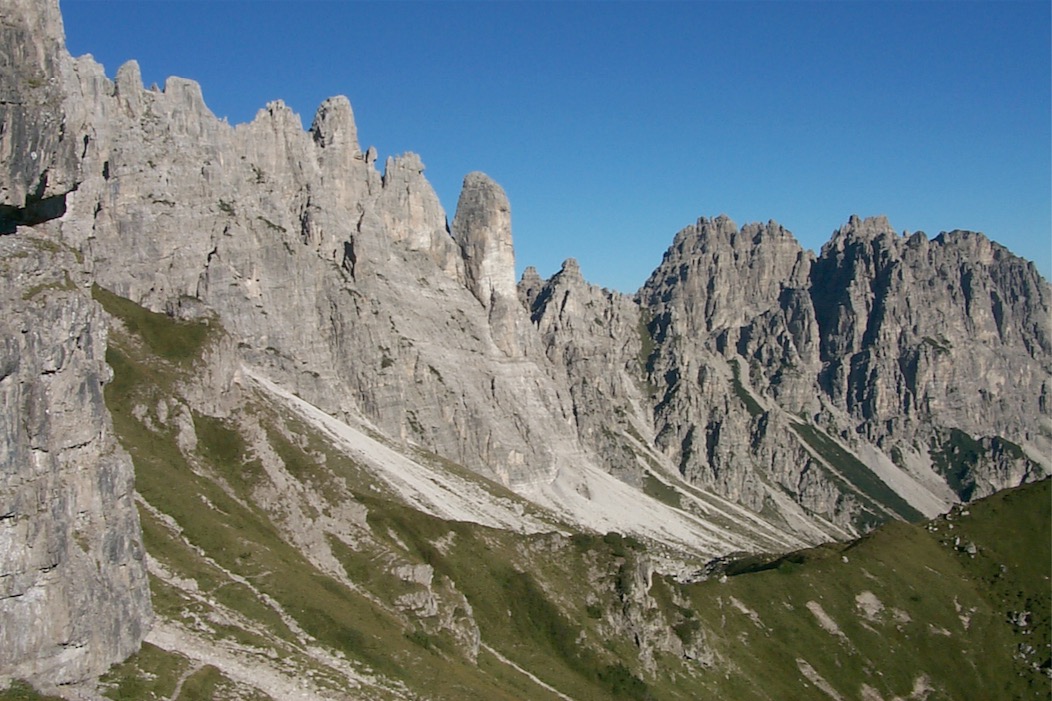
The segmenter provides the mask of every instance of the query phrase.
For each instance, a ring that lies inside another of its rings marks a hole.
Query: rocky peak
[[[561,268],[557,275],[562,281],[571,282],[584,282],[584,278],[582,274],[577,260],[571,257],[566,259],[562,264]]]
[[[739,230],[733,221],[722,215],[714,219],[703,218],[677,235],[661,264],[641,290],[641,297],[645,305],[684,317],[692,327],[706,332],[739,327],[755,316],[777,306],[783,289],[805,285],[812,255],[805,251],[788,231],[773,221],[763,224],[749,224]]]
[[[494,296],[515,297],[516,291],[509,202],[503,189],[486,175],[480,172],[472,172],[465,177],[452,226],[452,235],[460,247],[464,261],[467,286],[483,305],[489,307]]]
[[[130,59],[118,69],[115,79],[113,95],[118,101],[125,114],[133,118],[141,116],[143,105],[143,88],[140,65],[135,61]]]
[[[345,96],[336,96],[326,100],[319,106],[310,130],[311,135],[315,143],[324,148],[335,146],[345,148],[354,153],[360,152],[357,134],[357,130],[350,102]]]
[[[896,232],[885,215],[880,215],[862,218],[854,214],[849,217],[848,222],[834,233],[833,239],[840,237],[872,238],[883,234],[895,234]]]
[[[374,209],[366,213],[366,218],[379,217],[382,231],[379,235],[390,241],[400,242],[407,250],[427,252],[435,264],[450,278],[463,282],[463,263],[456,243],[448,232],[446,215],[437,195],[424,175],[425,167],[419,155],[409,152],[397,157],[390,157],[386,160],[381,190]]]
[[[544,285],[544,281],[534,266],[527,266],[524,270],[522,275],[518,284],[518,292],[521,304],[528,310],[532,310],[533,304]]]

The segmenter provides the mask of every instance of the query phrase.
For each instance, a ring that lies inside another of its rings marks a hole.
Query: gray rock
[[[0,335],[4,340],[0,394],[5,411],[0,419],[0,677],[21,678],[45,686],[78,682],[98,675],[136,651],[153,621],[141,534],[134,498],[132,461],[117,442],[101,390],[112,374],[104,361],[106,334],[102,312],[89,293],[90,278],[72,253],[49,239],[21,228],[16,234],[0,238],[0,308]]]
[[[0,24],[0,42],[5,48],[0,57],[0,206],[0,233],[12,233],[16,225],[36,224],[59,215],[64,211],[64,195],[75,187],[79,177],[79,150],[87,145],[65,129],[67,112],[66,61],[63,26],[57,3],[28,0],[5,0],[0,6],[4,19]]]
[[[853,216],[814,259],[777,225],[736,227],[726,219],[704,220],[680,233],[639,297],[651,314],[657,348],[648,377],[661,395],[654,408],[658,444],[690,479],[758,509],[769,502],[773,488],[845,528],[881,514],[834,476],[833,454],[852,454],[871,469],[888,456],[938,500],[970,498],[1048,474],[1049,407],[1042,403],[1052,370],[1049,347],[1049,288],[1033,267],[977,233],[954,232],[929,240],[922,234],[899,236],[883,217],[863,220]],[[981,440],[962,487],[954,497],[931,476],[952,430]],[[813,452],[815,439],[825,446],[826,458]],[[804,430],[811,441],[796,426],[801,417],[813,427]],[[996,451],[991,440],[1008,449]]]
[[[516,297],[514,258],[511,235],[510,205],[502,188],[481,172],[473,172],[465,177],[452,228],[453,237],[460,246],[465,263],[465,273],[467,286],[483,305],[489,308],[495,296]]]

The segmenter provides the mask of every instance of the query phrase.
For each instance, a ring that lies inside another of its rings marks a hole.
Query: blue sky
[[[75,55],[91,52],[111,77],[126,59],[138,59],[147,85],[175,74],[200,81],[208,107],[233,123],[248,121],[270,100],[284,99],[308,127],[318,104],[330,95],[346,94],[352,102],[363,148],[374,144],[382,157],[414,150],[452,220],[463,175],[484,170],[506,189],[511,202],[518,269],[534,264],[545,278],[574,256],[590,282],[633,293],[656,266],[677,231],[702,216],[728,215],[739,224],[775,219],[816,252],[849,216],[885,214],[898,231],[978,230],[1036,263],[1046,279],[1052,271],[1052,25],[1049,2],[424,2],[338,2],[334,0],[61,0],[69,49]]]

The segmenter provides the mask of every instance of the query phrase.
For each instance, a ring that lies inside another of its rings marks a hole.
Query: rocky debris
[[[5,410],[0,425],[0,678],[21,678],[47,687],[78,682],[96,676],[138,649],[151,624],[152,616],[141,532],[134,502],[132,461],[117,442],[101,389],[112,375],[104,360],[107,329],[100,309],[90,296],[90,279],[76,255],[51,239],[20,228],[15,235],[0,237],[0,302],[5,312],[0,318],[0,394]]]

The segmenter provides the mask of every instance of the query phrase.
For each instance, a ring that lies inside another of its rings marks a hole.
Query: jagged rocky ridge
[[[707,532],[690,519],[677,530],[676,545],[704,554],[853,535],[887,518],[934,515],[958,499],[976,497],[1047,474],[1051,435],[1049,289],[1033,267],[976,233],[900,236],[882,219],[851,219],[815,257],[776,224],[737,226],[725,218],[703,220],[679,233],[658,269],[635,298],[588,285],[573,260],[547,281],[530,269],[515,285],[509,202],[500,187],[482,174],[468,175],[451,228],[415,154],[388,159],[380,172],[375,148],[361,149],[349,101],[337,97],[321,105],[309,130],[280,102],[269,104],[251,124],[231,127],[209,113],[197,84],[172,77],[162,90],[144,89],[135,63],[121,66],[112,82],[90,57],[72,59],[64,51],[57,4],[6,1],[4,78],[2,219],[18,240],[30,224],[58,254],[34,258],[35,271],[73,271],[68,295],[32,294],[34,313],[59,318],[72,302],[85,305],[87,326],[69,337],[103,336],[85,288],[93,283],[176,319],[216,319],[234,340],[219,366],[237,374],[242,365],[335,417],[367,421],[403,446],[417,445],[501,482],[543,505],[570,508],[585,527],[633,531],[660,540],[662,531],[604,503],[604,473],[644,492],[656,480],[696,487],[745,506],[784,533],[781,541],[749,526],[738,540],[704,540]],[[15,481],[4,485],[5,528],[27,516],[11,490],[25,468],[14,456],[4,464]],[[132,555],[138,538],[132,511],[111,528]],[[141,567],[125,584],[109,585],[146,601]],[[34,567],[18,563],[0,573],[10,582]],[[7,375],[8,386],[22,393],[30,381]],[[146,625],[149,607],[136,603],[133,618]],[[91,453],[121,455],[120,449],[102,443]],[[90,386],[106,376],[75,370]],[[98,499],[128,496],[100,489]]]

